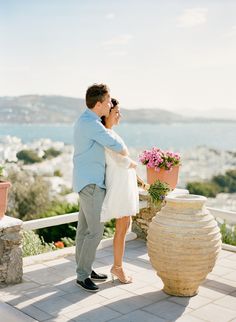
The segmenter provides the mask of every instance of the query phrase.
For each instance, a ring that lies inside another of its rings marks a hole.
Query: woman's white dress
[[[130,164],[132,160],[127,156],[123,156],[120,154],[109,149],[105,148],[106,168],[105,185],[106,183],[106,193],[101,212],[101,222],[106,222],[113,218],[120,218],[126,216],[132,216],[136,215],[139,211],[139,199],[136,172],[135,168],[129,168]],[[111,131],[113,136],[123,142],[119,135],[112,130]]]

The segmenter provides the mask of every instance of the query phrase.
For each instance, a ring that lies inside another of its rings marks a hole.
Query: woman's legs
[[[130,216],[125,216],[127,217],[117,218],[116,221],[116,228],[113,243],[114,259],[114,263],[112,268],[111,269],[112,277],[113,275],[117,276],[121,283],[128,283],[132,282],[132,278],[128,276],[124,273],[122,265],[124,252],[125,248],[125,237],[129,227],[130,223]]]
[[[129,227],[130,223],[130,216],[125,216],[127,217],[117,218],[116,221],[116,226],[113,243],[114,259],[114,266],[122,266],[123,257],[125,248],[125,237]]]

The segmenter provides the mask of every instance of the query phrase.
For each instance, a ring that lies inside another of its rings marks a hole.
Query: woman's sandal
[[[114,277],[116,276],[121,283],[125,284],[132,283],[132,277],[126,275],[124,271],[123,272],[123,267],[121,266],[112,266],[111,271],[110,269],[112,280],[113,283],[114,281]]]

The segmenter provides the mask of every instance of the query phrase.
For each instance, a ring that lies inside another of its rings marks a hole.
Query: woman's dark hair
[[[119,101],[117,99],[113,98],[111,98],[112,107],[111,107],[110,111],[119,104]],[[102,116],[101,118],[101,122],[105,127],[105,116]]]
[[[111,98],[112,108],[116,107],[119,103],[119,101],[117,99],[113,98]]]
[[[97,102],[103,102],[105,98],[105,95],[109,93],[109,89],[107,85],[103,84],[94,84],[88,88],[86,94],[86,104],[89,109],[93,109]]]

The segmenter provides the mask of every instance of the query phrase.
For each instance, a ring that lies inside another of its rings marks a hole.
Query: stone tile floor
[[[145,242],[137,239],[126,243],[125,268],[135,281],[131,284],[123,285],[117,282],[112,283],[110,278],[105,282],[100,283],[100,291],[95,294],[91,294],[76,286],[75,281],[75,266],[74,255],[69,255],[63,258],[46,261],[39,264],[31,265],[24,267],[24,283],[0,289],[0,322],[11,322],[56,321],[60,322],[69,321],[81,321],[103,322],[107,321],[118,322],[159,322],[170,321],[189,322],[206,321],[219,322],[236,321],[236,253],[222,250],[215,268],[200,288],[197,296],[190,298],[182,298],[169,296],[162,291],[163,284],[150,265]],[[95,266],[96,270],[102,272],[108,272],[112,262],[112,248],[108,247],[98,251]]]

